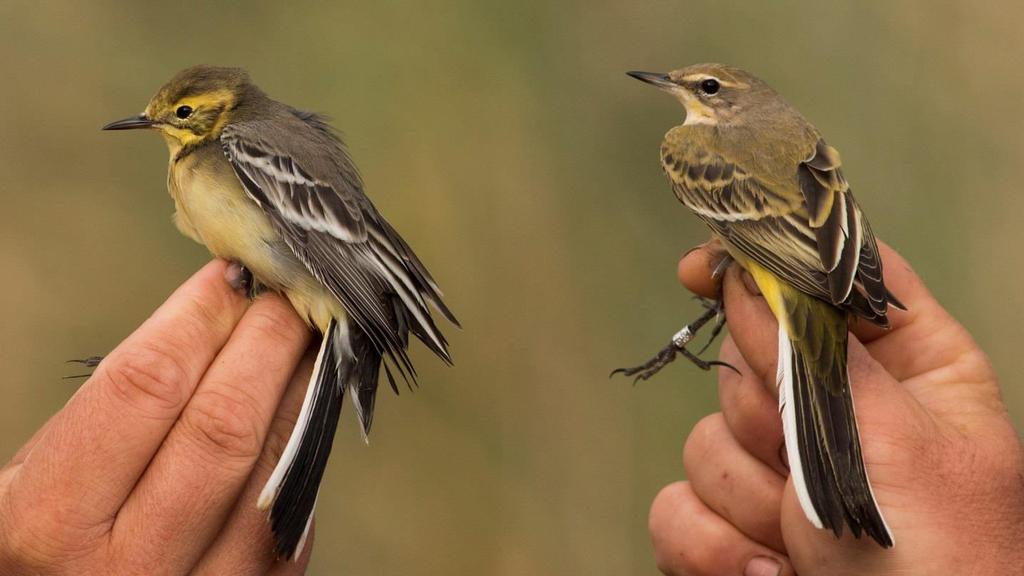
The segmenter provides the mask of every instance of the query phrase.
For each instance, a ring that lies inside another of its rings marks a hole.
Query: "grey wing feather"
[[[248,195],[261,206],[293,252],[317,279],[330,289],[379,352],[389,358],[405,376],[416,379],[406,351],[410,330],[445,361],[450,362],[446,341],[434,323],[426,303],[431,303],[447,317],[454,318],[442,301],[439,289],[406,243],[378,213],[363,193],[361,182],[340,141],[317,116],[288,109],[279,120],[285,125],[256,120],[237,123],[224,128],[221,138],[222,147]],[[280,137],[285,130],[289,137]]]
[[[296,162],[289,151],[282,150],[260,135],[267,133],[273,134],[271,127],[254,120],[247,126],[237,125],[226,127],[221,139],[226,152],[234,167],[245,167],[246,173],[259,190],[258,194],[249,191],[260,205],[271,205],[282,218],[301,228],[325,233],[347,242],[358,242],[366,239],[366,228],[358,201],[359,183],[349,183],[335,177],[325,179],[314,176]]]

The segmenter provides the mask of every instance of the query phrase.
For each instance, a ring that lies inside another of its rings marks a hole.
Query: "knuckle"
[[[290,433],[296,420],[276,415],[265,440],[262,452],[256,464],[256,471],[269,477],[284,451],[290,437]]]
[[[262,449],[262,445],[259,424],[259,413],[252,398],[240,391],[230,394],[217,391],[208,391],[196,395],[182,419],[190,434],[204,453],[219,461],[249,461],[257,458]]]
[[[65,523],[53,516],[37,515],[34,510],[13,520],[9,512],[0,523],[0,574],[13,573],[22,574],[47,572],[58,567],[64,570],[78,563],[94,551],[99,545],[106,532],[106,526],[81,527]]]
[[[121,401],[144,412],[169,411],[177,412],[187,400],[191,388],[189,372],[184,361],[174,354],[155,346],[144,345],[139,348],[127,352],[115,362],[105,365],[102,375],[108,384],[107,388]]]
[[[296,341],[304,336],[305,327],[287,316],[282,309],[283,303],[272,305],[268,300],[265,304],[262,300],[258,305],[254,305],[247,313],[247,319],[246,328],[272,343],[284,344]]]
[[[285,396],[278,406],[269,426],[261,455],[256,465],[257,473],[264,473],[268,478],[283,453],[301,413],[301,398],[305,388],[299,389],[294,387],[294,382],[291,388],[286,392]]]
[[[221,327],[229,320],[230,315],[223,313],[231,308],[230,293],[219,290],[205,290],[189,296],[187,309],[191,318],[196,324],[193,328],[200,329],[205,326]]]
[[[959,368],[959,373],[964,381],[983,382],[990,382],[994,384],[998,378],[990,359],[981,349],[976,346],[971,346],[968,350],[960,355],[956,362]]]

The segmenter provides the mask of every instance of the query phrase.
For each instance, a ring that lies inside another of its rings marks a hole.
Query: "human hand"
[[[305,571],[311,544],[296,563],[275,561],[269,525],[255,504],[261,487],[269,476],[297,418],[313,358],[305,353],[311,333],[285,300],[270,293],[251,303],[225,281],[228,264],[219,260],[210,263],[188,280],[138,329],[107,356],[62,410],[53,416],[0,471],[0,574],[297,574]]]
[[[660,491],[651,508],[649,526],[659,567],[665,574],[761,576],[765,575],[1007,574],[1024,565],[1024,454],[999,393],[996,377],[987,359],[964,328],[941,307],[902,257],[880,244],[888,287],[908,306],[908,312],[890,309],[891,331],[862,322],[852,322],[849,365],[865,462],[877,501],[895,537],[895,547],[885,551],[869,538],[854,539],[847,529],[841,539],[813,527],[805,517],[788,476],[776,384],[777,323],[751,280],[735,265],[726,274],[723,287],[729,332],[719,357],[741,371],[719,370],[719,397],[722,411],[702,419],[687,438],[682,461],[689,481],[673,483]],[[684,256],[677,271],[684,286],[700,296],[717,296],[710,274],[718,250],[713,242]]]

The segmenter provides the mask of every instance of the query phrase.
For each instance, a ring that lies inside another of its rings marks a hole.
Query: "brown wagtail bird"
[[[841,171],[840,153],[825,142],[818,130],[765,83],[746,71],[719,64],[699,64],[669,73],[628,72],[631,76],[677,97],[685,109],[685,121],[667,132],[660,150],[661,164],[678,199],[710,227],[731,258],[750,273],[779,323],[778,366],[779,399],[790,471],[801,507],[812,524],[841,536],[845,523],[857,538],[865,532],[883,547],[893,547],[894,539],[874,498],[862,457],[847,364],[848,324],[855,316],[886,328],[888,306],[906,309],[886,288],[875,238]],[[685,348],[698,329],[714,317],[725,318],[720,300],[696,321],[680,330],[665,349],[645,365],[617,371],[646,380],[680,353],[704,368],[723,363],[705,361]]]
[[[245,70],[200,65],[180,72],[157,92],[143,113],[105,125],[104,130],[153,129],[161,133],[170,151],[168,187],[176,207],[175,222],[181,232],[208,247],[212,254],[240,265],[250,294],[265,288],[285,295],[302,318],[322,337],[308,389],[297,422],[279,462],[259,498],[258,507],[268,510],[278,556],[295,559],[302,551],[333,440],[345,392],[349,393],[365,437],[371,429],[380,367],[397,393],[393,369],[413,384],[417,376],[407,353],[410,332],[445,362],[451,364],[447,342],[432,319],[430,306],[458,326],[429,272],[394,228],[384,219],[364,193],[362,181],[343,144],[323,118],[273,100],[251,82]]]

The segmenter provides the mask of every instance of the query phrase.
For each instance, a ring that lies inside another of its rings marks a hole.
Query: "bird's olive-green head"
[[[698,64],[667,73],[627,72],[629,76],[653,85],[675,96],[684,105],[686,112],[685,126],[699,124],[722,126],[741,123],[746,119],[761,115],[764,107],[782,104],[776,93],[762,81],[746,71],[722,64]]]
[[[144,128],[159,129],[173,152],[184,147],[191,147],[218,137],[221,131],[244,101],[259,98],[263,94],[251,82],[248,75],[243,69],[200,65],[188,68],[178,73],[153,96],[143,113],[113,122],[103,127],[105,131]]]

